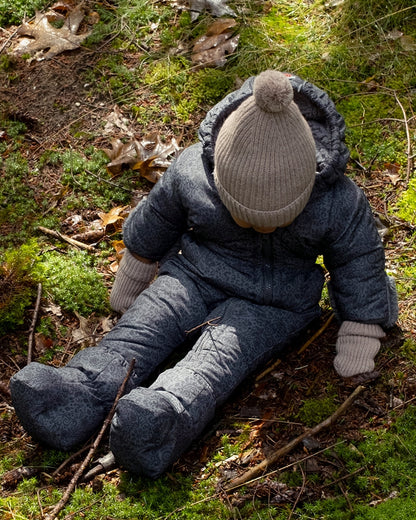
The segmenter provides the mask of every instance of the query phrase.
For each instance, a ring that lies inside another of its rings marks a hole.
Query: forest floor
[[[256,497],[271,504],[288,504],[292,507],[298,502],[315,500],[346,492],[350,471],[332,448],[341,442],[359,442],[363,437],[362,431],[389,427],[392,410],[399,412],[414,400],[416,388],[416,365],[402,351],[403,340],[416,337],[414,297],[401,302],[401,322],[388,333],[377,360],[377,373],[367,380],[340,380],[332,366],[338,324],[330,320],[331,310],[325,308],[322,320],[311,328],[303,339],[304,344],[323,326],[327,325],[303,351],[299,352],[303,342],[294,346],[281,361],[272,366],[266,374],[257,374],[245,382],[218,412],[215,420],[199,439],[174,465],[172,474],[192,475],[196,483],[207,478],[207,464],[223,446],[225,435],[230,444],[241,437],[242,423],[247,427],[246,445],[239,445],[240,454],[218,464],[221,474],[220,482],[235,477],[302,433],[306,426],[312,426],[333,412],[335,407],[324,408],[328,400],[341,404],[358,384],[364,383],[365,389],[347,414],[321,433],[319,437],[300,444],[279,462],[279,466],[291,466],[303,475],[299,484],[278,489],[273,481],[266,479],[238,494],[231,494],[227,499],[230,505],[238,507]],[[0,90],[0,105],[6,108],[7,116],[25,124],[26,130],[21,152],[33,169],[45,151],[92,147],[102,149],[109,147],[109,137],[102,132],[102,124],[114,111],[115,101],[106,92],[97,92],[92,96],[90,87],[85,80],[85,70],[98,67],[102,54],[111,51],[111,42],[94,49],[84,49],[63,53],[50,60],[28,62],[19,58],[14,65],[13,72],[18,80],[5,82]],[[37,466],[44,450],[26,434],[14,415],[8,388],[9,378],[27,363],[26,345],[33,313],[29,312],[23,327],[0,339],[0,411],[2,415],[0,442],[10,450],[10,458],[17,451],[24,453],[23,467]],[[80,327],[80,320],[71,313],[57,313],[43,300],[38,318],[45,314],[59,326],[65,327],[65,336],[56,340],[61,347],[49,361],[56,366],[64,364],[80,347],[75,333]],[[40,211],[52,211],[64,195],[60,175],[53,166],[49,166],[30,178],[30,184]],[[384,214],[385,191],[393,188],[388,178],[380,176],[379,172],[363,172],[358,168],[354,173],[355,180],[364,189],[376,213]],[[390,218],[395,228],[386,245],[387,263],[394,266],[414,233],[414,226]],[[180,146],[184,147],[193,142],[202,114],[198,113],[176,130],[181,136]],[[90,324],[95,326],[90,344],[95,344],[117,319],[117,314],[110,314],[104,319],[91,318]],[[21,477],[8,474],[1,493],[5,497],[13,495]],[[3,236],[18,234],[22,222],[1,222],[0,232]],[[50,346],[44,338],[36,336],[34,358],[42,356]],[[171,139],[171,129],[156,122],[146,129]],[[56,478],[56,486],[66,486],[74,472],[66,467]],[[107,263],[99,267],[109,288],[114,274]],[[139,61],[141,57],[130,51],[125,54],[126,67]],[[93,220],[101,208],[88,207],[82,218]],[[115,468],[104,477],[113,482],[120,478],[121,470]],[[138,191],[133,187],[132,198],[140,191],[151,189],[152,184],[145,182]],[[1,32],[0,47],[5,46],[9,33]],[[44,485],[48,478],[40,467],[38,477]],[[315,400],[318,406],[306,411],[304,404]],[[142,92],[143,100],[152,99],[153,92]],[[131,120],[131,128],[139,134],[142,130]],[[85,138],[74,132],[74,127],[80,127]],[[307,474],[321,475],[316,479],[308,479]],[[333,455],[319,453],[324,447]],[[0,140],[10,139],[6,134],[0,134]],[[99,452],[105,452],[105,438]],[[318,453],[312,458],[307,458],[313,452]]]

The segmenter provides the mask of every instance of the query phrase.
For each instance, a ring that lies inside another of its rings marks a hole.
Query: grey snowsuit
[[[124,227],[124,241],[129,250],[141,256],[161,263],[158,278],[140,296],[98,346],[80,351],[65,367],[58,369],[32,362],[11,379],[12,402],[24,427],[36,439],[59,449],[68,449],[88,439],[99,427],[111,406],[131,359],[136,360],[134,373],[129,382],[126,395],[120,400],[111,426],[110,447],[119,463],[132,472],[156,477],[168,468],[200,433],[212,418],[215,410],[249,374],[284,348],[319,315],[319,303],[324,282],[323,269],[315,262],[320,254],[331,276],[330,295],[338,319],[392,326],[397,319],[397,300],[393,283],[384,272],[384,254],[368,202],[360,189],[344,175],[348,154],[344,141],[344,123],[326,94],[311,84],[291,75],[295,100],[311,127],[317,145],[317,171],[315,187],[304,211],[287,227],[265,234],[239,227],[220,200],[213,179],[213,157],[216,137],[223,122],[252,92],[253,78],[214,107],[207,115],[199,130],[200,142],[186,149],[129,217]],[[145,386],[147,380],[161,363],[187,339],[187,332],[201,325],[199,335],[190,351],[173,367],[161,373],[150,386]]]

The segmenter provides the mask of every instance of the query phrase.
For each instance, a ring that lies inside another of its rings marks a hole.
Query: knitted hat
[[[254,79],[253,94],[228,116],[219,132],[215,146],[215,163],[214,178],[221,200],[233,216],[256,227],[277,227],[285,225],[292,221],[302,212],[308,201],[315,181],[316,163],[316,154],[314,140],[310,128],[293,99],[293,89],[287,76],[277,71],[267,70]]]

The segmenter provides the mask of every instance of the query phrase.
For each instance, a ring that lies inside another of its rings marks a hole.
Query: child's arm
[[[181,189],[178,169],[174,163],[152,189],[147,198],[141,201],[137,207],[131,212],[123,228],[123,237],[126,249],[120,264],[110,296],[110,304],[113,309],[120,312],[125,312],[131,305],[142,291],[147,288],[156,275],[159,260],[163,258],[171,249],[183,232],[186,225],[186,212],[181,203],[180,195]]]
[[[398,307],[394,283],[385,272],[384,249],[377,231],[370,206],[362,191],[346,178],[334,201],[329,220],[331,224],[324,256],[324,261],[330,273],[329,291],[333,308],[341,324],[336,345],[337,354],[333,363],[337,373],[343,377],[349,377],[374,370],[374,359],[380,348],[380,340],[385,334],[382,327],[392,327],[397,319]]]

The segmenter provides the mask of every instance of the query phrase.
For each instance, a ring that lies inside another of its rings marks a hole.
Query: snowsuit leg
[[[139,296],[134,304],[123,316],[118,323],[105,337],[97,347],[86,348],[75,355],[65,367],[58,368],[33,362],[13,376],[10,383],[13,404],[20,420],[26,431],[36,439],[54,448],[66,450],[87,440],[100,426],[111,407],[120,386],[126,374],[130,361],[135,358],[135,368],[127,387],[127,391],[143,383],[160,363],[185,340],[187,331],[203,323],[208,312],[206,301],[209,293],[214,299],[220,296],[214,291],[205,290],[203,284],[197,285],[185,275],[178,277],[165,275],[160,277],[145,291]]]
[[[214,415],[216,407],[223,402],[250,373],[290,343],[318,314],[318,309],[310,315],[297,315],[283,310],[257,304],[243,300],[232,298],[220,304],[206,319],[211,321],[188,354],[174,368],[164,371],[149,388],[136,388],[120,400],[111,426],[110,447],[118,462],[133,473],[142,474],[155,478],[166,470],[201,432]]]

